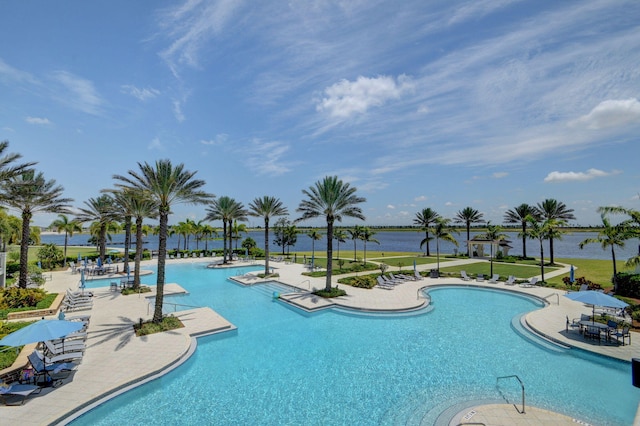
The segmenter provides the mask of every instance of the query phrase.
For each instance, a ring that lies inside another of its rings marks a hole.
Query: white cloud
[[[51,124],[51,123],[48,118],[33,117],[29,116],[25,118],[25,122],[32,124],[43,125],[47,125]]]
[[[66,71],[59,71],[52,74],[53,79],[62,85],[68,93],[58,94],[58,100],[72,107],[89,114],[98,115],[100,111],[99,107],[102,105],[103,101],[94,87],[93,83],[89,80],[78,77]]]
[[[570,122],[570,126],[583,126],[589,129],[595,129],[593,130],[615,127],[620,127],[632,124],[636,124],[640,123],[640,102],[634,98],[624,100],[606,100],[600,103],[586,115],[582,116],[576,120]]]
[[[249,156],[247,162],[250,169],[254,171],[259,175],[271,174],[272,175],[282,175],[292,170],[285,165],[284,156],[290,149],[289,145],[278,141],[268,142],[263,142],[258,139],[254,139],[251,144]]]
[[[446,203],[445,201],[445,206],[453,206],[454,204],[452,202],[448,201]]]
[[[414,201],[418,202],[425,201],[429,198],[423,195],[420,196],[418,196],[414,198]]]
[[[147,148],[150,150],[164,150],[164,146],[159,139],[159,138],[155,137],[148,145]]]
[[[0,58],[0,80],[4,80],[14,82],[26,82],[34,84],[38,84],[35,80],[30,74],[17,69],[9,65]]]
[[[221,145],[225,143],[228,139],[228,135],[226,134],[217,134],[213,139],[207,140],[200,140],[200,143],[204,145]]]
[[[178,100],[174,100],[173,103],[173,109],[174,115],[177,121],[180,122],[184,122],[185,120],[185,116],[182,111],[182,102]]]
[[[505,172],[494,172],[492,176],[497,179],[503,178],[509,175],[509,173]]]
[[[122,85],[121,88],[122,92],[130,95],[136,98],[141,101],[145,101],[156,97],[160,95],[160,91],[156,89],[152,88],[139,88],[132,85]]]
[[[544,182],[555,182],[578,181],[587,181],[596,178],[605,177],[616,174],[621,173],[618,171],[607,172],[592,168],[584,172],[564,172],[554,171],[550,173],[545,177]]]
[[[360,76],[354,81],[342,80],[324,89],[324,97],[317,102],[316,110],[320,112],[328,112],[331,117],[347,118],[355,114],[364,114],[369,108],[383,106],[387,101],[400,98],[403,94],[412,90],[413,86],[411,79],[404,75],[400,75],[396,80],[390,76],[383,76],[372,78]]]
[[[390,204],[389,203],[386,207],[389,209],[395,209],[396,207],[394,205]]]

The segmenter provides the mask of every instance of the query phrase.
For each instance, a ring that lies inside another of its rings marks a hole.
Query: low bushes
[[[326,291],[326,289],[316,290],[318,291],[313,292],[313,294],[321,297],[328,298],[338,297],[343,296],[347,294],[345,290],[341,289],[339,289],[337,285],[336,287],[331,287],[331,291]]]
[[[11,287],[0,292],[0,319],[6,319],[9,312],[15,312],[49,308],[57,296],[57,293],[46,293],[41,289],[23,289],[15,287]]]
[[[153,321],[149,321],[145,322],[141,319],[138,323],[134,325],[134,329],[137,336],[142,336],[175,329],[185,327],[178,318],[173,316],[167,316],[162,319],[162,322],[158,323],[154,323]]]
[[[622,273],[616,274],[617,285],[617,289],[616,294],[623,296],[634,298],[640,298],[640,275],[636,274],[628,273]]]
[[[349,285],[353,287],[371,289],[377,285],[377,278],[378,274],[372,274],[374,275],[357,276],[351,277],[347,277],[339,279],[339,282],[343,284]]]

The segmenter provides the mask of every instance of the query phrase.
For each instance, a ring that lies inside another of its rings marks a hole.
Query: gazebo
[[[510,246],[511,241],[503,239],[501,240],[492,240],[479,238],[475,238],[467,241],[468,250],[471,258],[476,257],[485,258],[485,245],[489,246],[489,257],[496,257],[500,252],[503,257],[508,256],[508,253],[512,246]]]

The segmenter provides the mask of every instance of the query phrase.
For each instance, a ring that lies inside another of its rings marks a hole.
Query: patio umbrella
[[[85,273],[84,269],[82,269],[81,272],[81,279],[79,287],[80,287],[83,292],[86,286]]]
[[[99,256],[97,259],[97,266],[98,268],[102,267],[102,260]]]
[[[589,291],[572,292],[565,295],[565,297],[575,301],[581,302],[588,305],[592,305],[593,313],[592,320],[595,315],[595,306],[598,306],[614,308],[624,308],[628,306],[628,304],[618,299],[598,291],[589,290]]]

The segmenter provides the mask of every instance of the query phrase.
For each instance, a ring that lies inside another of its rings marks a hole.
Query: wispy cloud
[[[37,80],[30,74],[26,72],[20,70],[7,64],[1,57],[0,60],[0,80],[13,83],[18,82],[24,82],[32,84],[36,84]]]
[[[47,118],[33,117],[29,116],[25,118],[25,122],[32,124],[43,125],[47,125],[51,124],[50,120]]]
[[[471,20],[476,21],[496,11],[504,8],[522,0],[471,0],[455,6],[451,17],[448,21],[448,25],[460,24]]]
[[[76,76],[71,73],[64,71],[57,71],[52,74],[53,80],[62,85],[62,90],[57,92],[57,100],[71,107],[92,115],[100,115],[103,100],[95,88],[93,83],[89,80]]]
[[[373,107],[379,107],[391,100],[400,98],[405,93],[411,91],[413,86],[409,77],[402,75],[395,79],[390,76],[382,76],[371,78],[360,76],[354,81],[342,80],[324,89],[323,97],[317,101],[316,109],[320,112],[327,112],[331,117],[347,118],[353,115],[365,113],[369,109]]]
[[[157,136],[147,145],[147,149],[150,150],[155,150],[162,151],[165,149],[164,145]]]
[[[621,173],[618,171],[607,172],[600,170],[592,168],[587,170],[586,172],[563,172],[555,171],[551,172],[545,177],[544,182],[557,182],[580,181],[586,181],[598,178],[605,177]]]
[[[136,98],[141,101],[146,101],[150,99],[154,98],[160,95],[160,91],[156,89],[152,88],[139,88],[135,86],[131,85],[122,85],[121,88],[122,92],[130,95]]]
[[[213,139],[207,140],[200,140],[200,143],[204,145],[215,146],[224,144],[228,139],[228,135],[226,134],[217,134]]]
[[[504,178],[508,176],[510,174],[507,172],[496,172],[492,174],[492,177],[498,179]]]
[[[251,143],[250,152],[248,159],[248,167],[258,175],[264,175],[268,174],[277,176],[287,173],[292,169],[286,164],[285,155],[290,149],[289,145],[279,141],[264,142],[258,139],[254,139]]]

